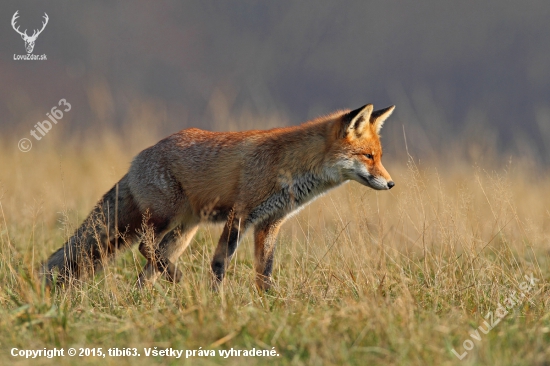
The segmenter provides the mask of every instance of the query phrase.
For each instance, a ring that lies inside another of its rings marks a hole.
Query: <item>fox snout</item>
[[[367,166],[366,172],[366,176],[360,173],[359,174],[366,182],[369,187],[378,190],[388,190],[394,187],[395,184],[391,177],[382,164],[378,161],[372,166]]]
[[[377,190],[388,190],[394,187],[396,185],[395,184],[391,178],[388,180],[382,176],[377,176],[369,175],[367,179],[366,180],[369,186],[374,189]]]
[[[380,175],[379,179],[383,180],[385,183],[385,187],[381,189],[388,189],[388,190],[394,187],[396,185],[395,184],[388,172],[386,171],[384,167],[380,164],[379,169],[381,174]]]
[[[389,177],[387,178],[383,176],[378,176],[380,177],[376,177],[373,179],[375,182],[373,186],[372,184],[372,188],[379,190],[387,190],[392,189],[395,185],[394,181]]]

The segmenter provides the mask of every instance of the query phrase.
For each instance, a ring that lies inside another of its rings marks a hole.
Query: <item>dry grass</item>
[[[111,132],[63,142],[52,132],[25,154],[16,149],[16,137],[0,141],[0,282],[0,330],[1,360],[24,364],[129,363],[274,364],[441,365],[452,364],[521,365],[547,365],[550,358],[549,242],[550,214],[550,177],[534,173],[516,163],[494,171],[466,165],[445,166],[437,162],[398,164],[395,157],[385,156],[385,163],[397,184],[391,192],[376,192],[351,182],[317,200],[286,223],[279,237],[274,270],[275,290],[266,294],[258,293],[253,285],[252,239],[247,235],[229,268],[222,292],[212,293],[209,287],[209,263],[221,228],[214,226],[202,227],[179,263],[185,279],[178,285],[163,282],[139,292],[133,285],[144,260],[135,248],[123,254],[94,279],[52,294],[33,279],[38,265],[63,243],[92,207],[96,200],[124,174],[134,154],[157,140],[154,134],[133,135],[131,141]],[[531,273],[540,283],[494,329],[480,338],[462,362],[450,351],[464,352],[462,343],[505,298]],[[22,349],[98,347],[139,348],[140,358],[109,358],[15,359],[9,354],[12,347]],[[185,360],[144,357],[143,346],[182,349],[276,349],[280,358],[246,358],[196,357]]]

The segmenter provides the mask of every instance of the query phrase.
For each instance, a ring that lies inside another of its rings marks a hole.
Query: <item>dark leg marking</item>
[[[225,271],[226,261],[229,261],[232,256],[237,249],[239,240],[242,236],[243,232],[239,233],[238,227],[229,227],[226,225],[222,234],[215,252],[211,266],[213,272],[215,276],[217,281],[221,281],[223,279]]]

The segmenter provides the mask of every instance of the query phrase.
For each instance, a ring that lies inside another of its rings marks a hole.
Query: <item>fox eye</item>
[[[368,153],[363,155],[368,159],[372,159],[371,160],[373,159],[373,155]]]

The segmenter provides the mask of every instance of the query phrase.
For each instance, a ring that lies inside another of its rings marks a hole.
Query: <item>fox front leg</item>
[[[261,290],[268,290],[271,286],[271,276],[273,268],[273,262],[277,235],[282,222],[278,221],[279,222],[269,222],[257,225],[255,229],[255,260],[256,282],[257,287]]]
[[[246,229],[241,226],[240,220],[231,217],[224,226],[224,229],[220,238],[211,264],[214,280],[214,287],[216,287],[223,279],[225,273],[225,269],[227,264],[236,250],[240,241],[242,238]]]

